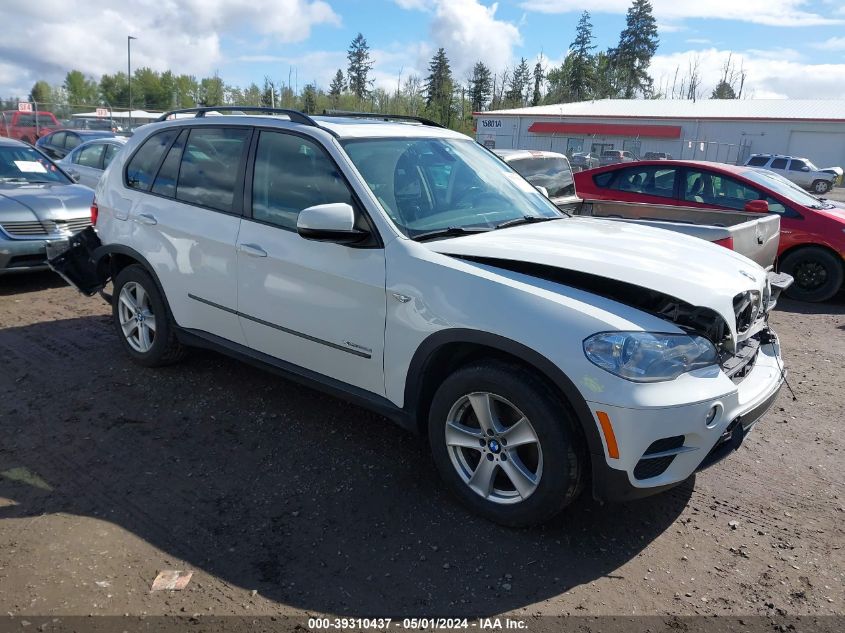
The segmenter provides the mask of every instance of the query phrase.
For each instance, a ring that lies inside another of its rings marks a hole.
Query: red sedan
[[[576,193],[586,201],[593,199],[769,213],[781,215],[781,235],[777,267],[795,278],[795,282],[787,293],[792,298],[809,301],[824,301],[834,296],[842,286],[845,273],[845,205],[811,195],[777,174],[751,167],[697,161],[659,160],[608,166],[574,174]]]

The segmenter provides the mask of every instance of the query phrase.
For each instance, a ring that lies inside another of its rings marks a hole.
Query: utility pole
[[[128,119],[128,126],[131,126],[132,120],[132,102],[131,79],[131,41],[138,38],[128,35],[127,38],[127,69],[128,91],[128,104],[129,108]]]

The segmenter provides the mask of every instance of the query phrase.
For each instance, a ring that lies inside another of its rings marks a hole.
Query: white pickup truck
[[[585,199],[576,190],[574,176],[566,156],[555,152],[530,150],[493,150],[496,154],[535,186],[540,187],[561,210],[574,215],[590,216],[641,224],[669,230],[700,238],[731,249],[747,257],[767,269],[772,269],[777,255],[780,231],[780,219],[778,215],[746,211],[727,212],[722,209],[690,208],[683,209],[673,205],[658,205],[650,203],[633,204],[629,202]]]
[[[431,448],[433,461],[448,486],[470,509],[512,527],[544,521],[562,510],[588,483],[599,500],[629,499],[665,490],[732,452],[773,403],[785,378],[780,346],[766,319],[781,289],[762,268],[741,255],[698,239],[645,226],[565,215],[526,180],[472,139],[424,120],[392,119],[380,115],[308,116],[297,111],[217,107],[179,112],[182,116],[140,128],[106,170],[98,186],[92,214],[96,226],[72,237],[69,248],[51,257],[50,265],[86,293],[93,294],[110,282],[113,322],[119,344],[133,361],[148,368],[178,362],[190,346],[212,348],[369,407],[398,422]],[[369,424],[359,425],[354,407],[343,424],[363,434],[378,432]],[[380,457],[406,469],[401,445]]]

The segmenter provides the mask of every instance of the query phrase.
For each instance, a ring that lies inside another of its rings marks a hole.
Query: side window
[[[804,161],[800,160],[792,159],[790,163],[789,170],[792,171],[800,171],[808,166]]]
[[[105,170],[122,147],[109,143],[105,145],[103,164],[103,169]]]
[[[207,207],[226,212],[232,212],[235,186],[240,166],[243,160],[251,133],[251,128],[224,128],[198,127],[191,130],[183,153],[179,171],[176,198],[182,201]]]
[[[290,134],[263,131],[260,135],[256,153],[252,190],[252,215],[255,220],[269,223],[295,232],[298,215],[305,208],[321,204],[336,203],[354,204],[352,195],[341,174],[322,148],[312,141]]]
[[[82,166],[100,169],[101,160],[105,147],[101,142],[84,147],[76,153],[74,162]]]
[[[170,148],[159,170],[152,187],[152,192],[161,195],[172,197],[176,197],[176,187],[179,174],[179,169],[182,157],[182,152],[190,130],[184,129]]]
[[[746,165],[750,166],[761,167],[766,165],[769,159],[767,156],[755,156],[750,158]]]
[[[167,148],[176,136],[178,130],[170,129],[154,135],[147,139],[129,162],[126,169],[126,183],[129,187],[145,191],[149,190],[160,163]]]
[[[65,149],[72,149],[80,145],[82,141],[80,137],[75,134],[71,133],[67,133],[66,138],[64,145]]]
[[[621,170],[611,186],[612,189],[654,196],[670,198],[674,196],[674,184],[676,172],[675,168],[664,168],[656,166],[644,166]]]
[[[770,168],[773,169],[786,169],[787,164],[787,160],[783,158],[777,158],[772,161]]]
[[[684,199],[705,204],[739,210],[743,210],[747,201],[763,199],[763,197],[757,190],[734,179],[721,174],[703,171],[689,170],[687,172],[684,190]]]
[[[613,171],[596,174],[593,178],[594,183],[599,187],[603,188],[607,188],[610,184],[617,172]]]
[[[52,135],[49,139],[47,144],[59,147],[63,147],[64,145],[67,134],[66,132],[59,132]]]

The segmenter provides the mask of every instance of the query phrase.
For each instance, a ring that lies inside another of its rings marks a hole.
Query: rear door
[[[769,165],[768,169],[785,177],[791,180],[791,175],[787,168],[788,164],[788,159],[784,158],[773,158]]]
[[[350,203],[362,217],[362,208],[337,165],[320,144],[310,138],[289,132],[261,130],[255,144],[253,164],[247,175],[248,205],[238,239],[239,313],[249,347],[279,359],[380,395],[384,395],[383,353],[386,306],[384,249],[380,246],[358,247],[303,239],[295,230],[299,212],[310,206],[331,203]]]
[[[132,223],[133,236],[130,242],[134,248],[148,258],[162,284],[175,320],[182,327],[208,333],[242,344],[244,339],[236,314],[237,300],[237,278],[235,246],[241,219],[243,178],[247,153],[252,132],[252,128],[203,125],[189,128],[171,128],[149,138],[128,162],[126,173],[127,183],[133,191],[128,221]]]

